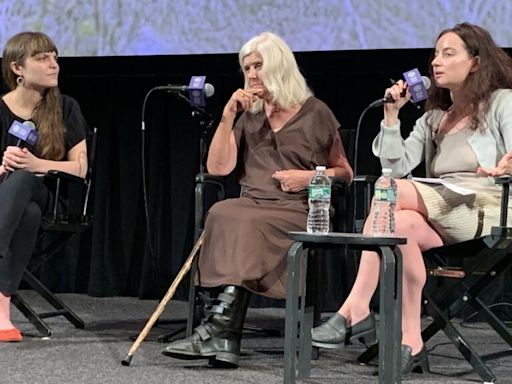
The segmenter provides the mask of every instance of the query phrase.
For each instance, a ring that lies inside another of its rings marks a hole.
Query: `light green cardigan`
[[[394,127],[387,127],[382,120],[380,132],[373,142],[372,151],[380,160],[383,168],[392,168],[394,177],[400,178],[407,175],[425,159],[427,177],[431,177],[431,164],[435,151],[433,143],[433,132],[438,129],[443,113],[439,108],[426,113],[417,120],[410,135],[404,140],[400,132],[400,120]],[[512,89],[499,89],[492,94],[490,107],[482,121],[484,125],[483,129],[476,129],[468,139],[468,143],[474,152],[480,165],[487,168],[494,168],[502,157],[508,152],[512,150]],[[432,119],[433,131],[427,123],[427,118]]]

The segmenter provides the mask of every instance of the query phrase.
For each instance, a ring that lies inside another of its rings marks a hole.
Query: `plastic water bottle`
[[[324,166],[317,166],[315,175],[310,180],[308,191],[308,198],[309,210],[307,220],[307,232],[321,234],[329,232],[330,221],[329,216],[331,189],[331,181],[325,172],[327,168]]]
[[[382,168],[382,174],[376,182],[373,203],[373,207],[374,215],[373,219],[372,236],[382,236],[386,237],[393,236],[395,231],[395,219],[394,215],[396,204],[397,187],[395,181],[391,176],[392,169],[387,168]]]

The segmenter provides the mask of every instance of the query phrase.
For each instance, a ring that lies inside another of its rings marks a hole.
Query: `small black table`
[[[298,367],[298,378],[307,378],[310,374],[312,349],[311,344],[312,313],[306,313],[305,304],[305,295],[307,259],[307,252],[302,252],[310,248],[339,248],[346,247],[357,250],[367,250],[377,252],[381,258],[380,279],[379,352],[379,383],[391,384],[400,383],[401,369],[401,313],[402,291],[402,256],[397,245],[407,243],[406,238],[392,237],[374,237],[360,234],[343,233],[312,234],[305,232],[289,232],[289,236],[294,242],[289,248],[287,261],[288,275],[286,303],[284,384],[295,384],[296,373],[297,331],[300,323]],[[299,294],[301,298],[301,307],[299,312]]]

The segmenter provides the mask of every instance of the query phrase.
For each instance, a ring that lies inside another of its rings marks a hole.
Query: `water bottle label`
[[[392,189],[382,188],[378,188],[376,189],[375,190],[375,199],[381,201],[385,201],[392,202],[392,203],[396,202],[396,191]]]
[[[329,199],[331,194],[331,188],[329,187],[312,185],[314,186],[309,186],[308,193],[310,199]]]

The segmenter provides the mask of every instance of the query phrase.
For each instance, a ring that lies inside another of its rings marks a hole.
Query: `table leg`
[[[311,333],[313,322],[314,313],[312,305],[306,297],[307,293],[308,258],[309,258],[307,250],[306,252],[302,252],[303,256],[300,258],[302,262],[301,264],[302,270],[298,272],[301,273],[301,278],[299,279],[300,301],[299,317],[298,321],[299,329],[298,364],[298,370],[297,378],[302,379],[309,378],[311,369],[312,346]]]
[[[284,384],[294,384],[296,377],[296,363],[297,341],[298,300],[298,295],[300,272],[299,268],[302,250],[302,242],[294,242],[288,252],[287,263],[288,275],[286,300],[285,321],[284,359]]]
[[[389,246],[380,246],[381,256],[380,289],[379,346],[379,383],[385,384],[400,383],[401,373],[401,312],[402,290],[402,257],[399,249],[395,247],[395,253]]]

